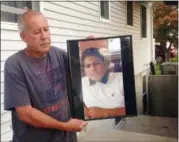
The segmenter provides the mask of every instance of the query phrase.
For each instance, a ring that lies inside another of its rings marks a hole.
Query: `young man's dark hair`
[[[99,58],[103,61],[104,61],[104,56],[100,53],[98,49],[94,47],[91,47],[87,49],[83,52],[82,57],[82,63],[84,63],[85,58],[89,56],[95,56]]]

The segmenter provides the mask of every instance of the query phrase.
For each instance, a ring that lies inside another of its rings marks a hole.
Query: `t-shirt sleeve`
[[[29,94],[26,82],[21,70],[20,71],[20,66],[19,68],[17,63],[16,65],[13,60],[13,63],[12,60],[7,60],[5,64],[4,77],[4,109],[7,110],[14,110],[15,107],[22,106],[31,105]]]

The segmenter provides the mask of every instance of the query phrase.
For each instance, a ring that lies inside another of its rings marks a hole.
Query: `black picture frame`
[[[76,118],[84,120],[109,119],[108,118],[128,117],[135,116],[137,115],[136,100],[135,83],[133,61],[132,40],[132,35],[122,35],[118,36],[114,36],[97,38],[87,39],[83,39],[67,40],[67,51],[69,60],[68,64],[69,68],[68,69],[69,77],[67,81],[68,83],[68,94],[71,110],[71,112],[72,118]],[[80,51],[79,43],[84,42],[94,42],[107,40],[108,41],[112,39],[120,39],[120,44],[121,54],[120,54],[122,62],[122,66],[123,84],[124,93],[125,111],[126,113],[123,115],[115,116],[117,115],[113,116],[108,117],[108,116],[100,118],[96,118],[90,119],[85,117],[84,110],[84,106],[82,86],[82,77],[81,70],[82,66],[81,62]]]

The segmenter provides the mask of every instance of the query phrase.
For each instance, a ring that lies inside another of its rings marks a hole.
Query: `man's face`
[[[84,61],[84,70],[87,76],[92,80],[97,81],[101,80],[105,73],[105,69],[104,62],[99,58],[95,56],[89,56],[85,58]]]
[[[25,29],[22,33],[21,31],[21,37],[26,44],[29,49],[30,50],[37,53],[42,54],[43,54],[49,51],[51,42],[50,35],[50,33],[47,20],[43,15],[31,15],[27,17],[26,17],[25,21],[26,25]]]

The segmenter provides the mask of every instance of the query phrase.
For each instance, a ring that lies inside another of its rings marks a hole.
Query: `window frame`
[[[104,19],[106,18],[101,17],[101,6],[100,2],[104,0],[100,0],[99,3],[99,13],[100,21],[105,22],[110,22],[110,18],[111,20],[110,16],[111,18],[110,13],[111,9],[110,5],[110,1],[109,0],[105,0],[105,2],[108,2],[108,9],[109,19]]]
[[[126,3],[126,18],[127,16],[126,22],[127,26],[134,26],[134,5],[133,1],[128,1]],[[128,22],[128,18],[131,18],[129,17],[128,16],[128,12],[129,14],[128,9],[128,3],[130,2],[132,5],[132,11],[131,15],[132,19],[132,24],[129,24]]]
[[[141,24],[140,28],[141,30],[140,29],[141,34],[141,38],[147,38],[147,6],[146,6],[143,4],[141,4],[140,7],[140,26]],[[145,19],[143,19],[143,10],[142,12],[143,8],[142,10],[143,7],[145,10],[145,14],[144,12],[145,16]],[[144,29],[145,31],[143,36],[143,28],[146,28]],[[145,27],[143,27],[143,24],[145,24]],[[145,22],[145,23],[142,22],[146,21]]]
[[[1,21],[1,29],[12,30],[16,30],[14,31],[18,30],[18,29],[17,25],[18,26],[17,22]],[[9,13],[19,14],[24,12],[26,10],[22,9],[18,9],[18,8],[5,5],[2,5],[1,3],[1,10],[5,12],[11,12]],[[39,11],[43,13],[43,5],[41,1],[31,1],[32,5],[32,9],[35,10]]]

